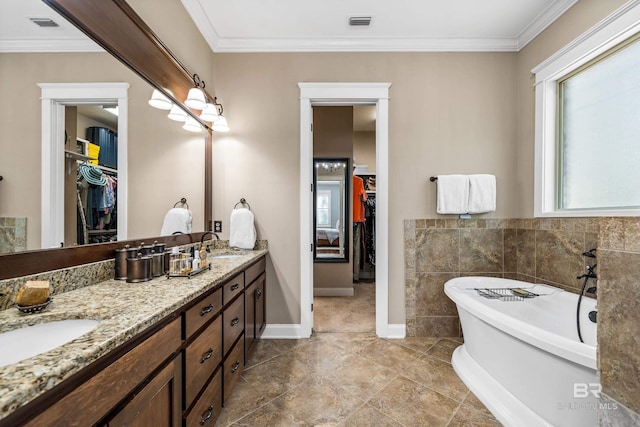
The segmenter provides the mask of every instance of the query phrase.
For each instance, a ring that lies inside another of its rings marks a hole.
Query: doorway
[[[388,135],[388,101],[389,83],[299,83],[300,91],[300,120],[301,126],[300,169],[301,183],[300,187],[301,249],[300,253],[301,277],[301,292],[300,296],[301,310],[300,337],[311,337],[313,323],[313,229],[313,193],[312,189],[313,165],[312,107],[318,105],[349,106],[365,104],[372,104],[376,106],[376,167],[377,177],[376,181],[377,199],[376,211],[377,221],[375,246],[376,250],[376,263],[375,267],[376,333],[379,337],[396,338],[404,336],[404,325],[389,325],[388,300]],[[310,248],[309,253],[303,248]]]
[[[376,164],[375,145],[375,105],[357,105],[353,106],[313,106],[314,200],[314,293],[313,297],[314,315],[313,332],[352,332],[375,333],[375,170]]]
[[[117,155],[118,173],[118,208],[121,214],[117,218],[117,240],[126,240],[127,232],[127,169],[128,103],[128,83],[38,83],[41,90],[42,124],[42,144],[41,245],[42,249],[59,247],[65,243],[64,213],[65,175],[65,108],[69,105],[109,104],[118,106],[119,116],[117,125],[119,150]]]

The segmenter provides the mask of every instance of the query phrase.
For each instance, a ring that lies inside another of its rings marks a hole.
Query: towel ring
[[[241,204],[243,205],[247,205],[250,211],[251,209],[251,208],[248,202],[247,203],[245,198],[241,198],[239,202],[234,205],[234,209],[236,209],[237,206]]]
[[[186,198],[181,198],[180,201],[179,201],[174,204],[174,207],[175,209],[178,204],[186,205],[187,209],[190,209],[188,204]]]

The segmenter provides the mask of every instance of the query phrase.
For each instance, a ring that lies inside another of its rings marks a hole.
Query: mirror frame
[[[313,230],[314,234],[313,243],[313,255],[314,263],[350,263],[350,228],[352,228],[352,219],[349,215],[350,210],[351,188],[351,159],[347,158],[335,158],[313,157],[313,164]],[[344,246],[343,256],[329,257],[318,257],[317,249],[318,249],[316,233],[317,225],[317,202],[318,190],[317,169],[316,164],[323,162],[338,162],[346,164],[344,171],[344,193],[343,198],[344,232],[342,237],[343,241],[340,244]]]
[[[203,125],[206,131],[204,149],[205,163],[204,204],[205,208],[204,217],[205,230],[212,230],[212,131],[210,125],[202,120],[180,101],[186,98],[189,90],[193,85],[192,75],[125,0],[42,0],[86,34],[109,53],[128,67],[155,88],[159,90]],[[114,250],[128,245],[138,245],[144,241],[148,243],[155,241],[164,242],[168,245],[179,245],[198,242],[205,231],[186,235],[155,237],[90,245],[27,251],[0,255],[0,280],[23,276],[95,262],[114,259]],[[119,31],[112,31],[116,26]]]

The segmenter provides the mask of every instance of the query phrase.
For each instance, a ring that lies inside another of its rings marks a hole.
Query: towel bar
[[[181,198],[180,201],[179,201],[174,204],[174,207],[175,209],[178,204],[186,205],[187,209],[190,209],[188,204],[186,198]]]
[[[438,181],[437,180],[438,178],[433,176],[432,176],[428,179],[432,182]]]
[[[250,204],[248,202],[247,203],[245,198],[241,198],[239,202],[235,204],[233,209],[236,209],[237,206],[241,204],[243,205],[247,205],[250,211],[251,209]]]

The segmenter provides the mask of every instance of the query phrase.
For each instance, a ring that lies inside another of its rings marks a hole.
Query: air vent
[[[354,26],[365,27],[370,25],[372,17],[368,16],[352,16],[354,17],[349,17],[349,26]]]
[[[31,21],[40,27],[57,27],[59,26],[56,22],[49,18],[29,18]]]

